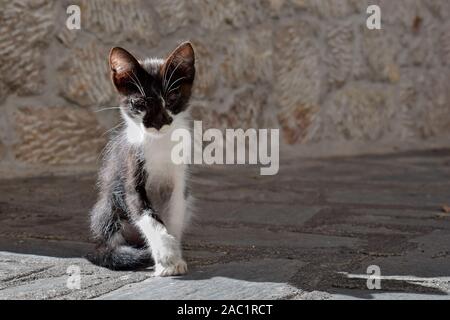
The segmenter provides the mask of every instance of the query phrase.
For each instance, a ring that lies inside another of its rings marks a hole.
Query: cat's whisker
[[[106,107],[108,108],[104,108],[97,110],[93,111],[95,112],[100,112],[108,110],[119,109],[121,108],[119,107]]]
[[[138,84],[136,75],[135,74],[133,70],[132,71],[131,78],[133,81],[133,82],[136,86],[142,95],[143,92],[141,86]]]
[[[167,83],[170,85],[170,81],[171,81],[173,75],[178,68],[181,64],[183,61],[180,61],[176,67],[174,69],[171,74]],[[169,88],[170,90],[170,87]]]
[[[124,124],[124,121],[119,122],[116,126],[113,126],[115,127],[109,129],[102,134],[102,136],[109,134],[111,132]]]
[[[128,74],[131,81],[132,81],[132,85],[133,83],[137,88],[141,94],[141,95],[145,96],[145,95],[141,87],[139,86],[134,77],[135,75],[133,71],[132,70],[132,74],[131,75],[128,71],[127,74]]]
[[[141,94],[143,94],[142,90],[141,89],[137,84],[134,79],[135,78],[130,77],[130,79],[132,82],[130,83],[134,84]]]
[[[168,90],[169,90],[170,93],[170,89],[178,82],[186,78],[185,76],[179,78],[171,84]]]
[[[163,92],[166,92],[167,86],[170,80],[170,78],[168,81],[167,76],[169,68],[169,67],[168,65],[165,69],[164,75],[163,86]]]
[[[165,68],[163,78],[163,91],[165,91],[167,84],[167,72],[169,68],[167,68],[169,67]]]
[[[134,72],[133,70],[132,73],[133,77],[131,77],[131,78],[138,89],[140,91],[141,95],[145,97],[146,96],[142,86],[138,78]]]
[[[101,157],[102,158],[106,157],[107,154],[111,152],[112,148],[112,144],[110,140],[110,142],[106,144],[98,155],[97,157],[97,161],[99,161]],[[119,125],[121,125],[125,123],[124,121],[120,121],[120,123],[114,127],[106,131],[106,132],[102,134],[102,137],[106,134],[112,130],[116,129]]]
[[[177,88],[173,88],[168,91],[167,94],[171,94],[169,93],[180,88],[180,86],[175,87]]]
[[[142,84],[136,74],[135,76],[136,80],[141,89],[141,92],[144,97],[146,97],[145,91],[142,85]],[[134,72],[133,73],[134,75]]]

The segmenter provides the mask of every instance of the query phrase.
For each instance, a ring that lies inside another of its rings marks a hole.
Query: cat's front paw
[[[186,262],[182,259],[180,259],[172,263],[171,263],[167,265],[158,264],[155,266],[155,270],[154,275],[163,277],[167,276],[171,276],[182,275],[187,273],[187,266]]]
[[[155,269],[154,276],[166,276],[181,275],[187,273],[187,267],[186,262],[182,259],[180,242],[176,240],[176,238],[168,234],[163,234],[161,237],[161,241],[159,245],[153,248],[153,253],[155,261]]]

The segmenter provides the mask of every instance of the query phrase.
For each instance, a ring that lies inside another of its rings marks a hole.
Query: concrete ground
[[[135,272],[114,272],[93,266],[81,258],[93,246],[89,241],[87,213],[95,200],[94,174],[65,177],[47,177],[0,180],[0,299],[256,299],[449,299],[450,291],[450,214],[441,209],[442,205],[450,203],[450,150],[412,152],[393,155],[338,158],[322,160],[283,160],[277,176],[260,176],[257,168],[231,167],[195,169],[194,193],[197,199],[197,219],[185,237],[184,252],[191,271],[185,277],[153,278],[151,270]],[[372,265],[379,266],[381,273],[380,289],[369,290],[367,286],[367,268]],[[71,286],[77,270],[80,270],[80,290]]]

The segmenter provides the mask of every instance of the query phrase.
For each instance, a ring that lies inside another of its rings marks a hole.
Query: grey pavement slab
[[[186,235],[186,241],[193,243],[208,243],[214,245],[224,245],[246,247],[273,247],[296,248],[311,248],[334,247],[354,247],[358,245],[363,245],[362,241],[356,238],[336,236],[320,235],[286,231],[282,232],[263,229],[259,229],[242,226],[223,228],[208,225],[195,228]],[[219,233],[222,236],[218,237]]]
[[[180,277],[160,278],[151,278],[139,283],[127,285],[119,289],[99,297],[98,299],[184,299],[283,299],[294,295],[301,294],[301,290],[289,283],[290,278],[296,273],[301,263],[293,260],[275,259],[242,261],[203,267],[198,267],[192,271],[190,275]]]

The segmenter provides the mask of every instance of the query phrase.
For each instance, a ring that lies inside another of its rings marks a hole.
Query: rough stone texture
[[[395,113],[394,105],[389,100],[390,95],[389,90],[383,86],[352,85],[337,91],[335,95],[325,111],[329,120],[328,124],[324,129],[329,131],[329,139],[338,139],[375,140],[382,138],[383,134],[388,134],[392,130],[390,126],[395,124],[390,121]],[[331,127],[330,123],[334,124]]]
[[[14,114],[17,104],[36,108],[57,106],[97,110],[117,105],[116,94],[110,80],[107,58],[111,46],[122,46],[142,58],[149,56],[166,56],[181,41],[192,39],[196,53],[197,74],[192,103],[195,118],[204,120],[206,127],[230,128],[267,127],[280,129],[282,149],[298,155],[315,155],[326,156],[352,153],[383,152],[404,149],[442,147],[450,137],[449,122],[450,26],[447,19],[450,14],[450,5],[447,0],[251,0],[247,1],[205,0],[182,1],[106,0],[83,0],[79,2],[81,10],[81,30],[69,30],[65,27],[66,9],[71,2],[43,0],[35,1],[18,0],[13,2],[6,2],[0,13],[3,23],[0,32],[0,109],[6,110],[0,128],[6,156],[0,167],[17,168],[17,175],[26,167],[16,165],[14,146],[22,139],[11,128],[18,127]],[[381,9],[381,30],[369,30],[366,26],[368,4],[378,4]],[[117,109],[94,114],[95,119],[108,130],[118,123]],[[39,144],[33,144],[35,154],[46,153]]]
[[[449,100],[450,102],[450,78],[449,74],[443,74],[437,70],[433,70],[426,73],[425,77],[426,87],[427,90],[423,92],[424,96],[425,104],[424,104],[426,116],[424,120],[425,123],[428,127],[430,135],[434,136],[444,132],[448,132],[450,128],[449,125],[449,120],[447,117],[450,107]]]
[[[336,18],[342,18],[351,15],[353,12],[354,8],[351,0],[336,0],[332,1],[322,0],[290,0],[294,5],[300,8],[308,11],[321,17],[327,18],[331,17]]]
[[[450,299],[449,259],[450,215],[441,210],[441,205],[449,203],[448,190],[450,186],[450,149],[431,152],[413,152],[378,156],[342,157],[329,160],[284,159],[279,176],[259,176],[256,167],[194,168],[192,193],[196,200],[196,218],[185,236],[184,251],[190,270],[186,277],[152,278],[152,268],[135,272],[114,272],[93,266],[80,257],[95,247],[89,240],[88,212],[96,199],[94,174],[85,174],[62,177],[55,176],[17,179],[3,179],[0,184],[0,299],[285,299]],[[377,264],[381,270],[381,290],[367,290],[367,268]],[[68,289],[68,266],[80,267],[81,289]]]
[[[203,120],[203,128],[217,128],[221,129],[232,128],[241,128],[245,129],[252,128],[262,128],[264,125],[264,120],[262,116],[264,109],[267,105],[268,99],[268,93],[262,90],[246,89],[235,95],[225,111],[221,112],[212,109],[210,104],[201,102],[194,101],[192,104],[192,115],[194,120]]]
[[[224,52],[225,56],[223,61],[220,67],[221,73],[225,79],[225,84],[231,88],[251,85],[257,83],[269,82],[272,77],[272,49],[270,45],[272,37],[270,28],[259,27],[246,33],[232,35],[230,38],[223,41],[220,51]]]
[[[449,99],[449,93],[448,88],[450,80],[448,74],[443,74],[437,70],[431,69],[424,72],[419,69],[415,69],[405,71],[405,79],[402,79],[399,96],[400,106],[402,108],[400,125],[404,125],[407,130],[402,135],[417,136],[421,138],[429,138],[440,134],[444,134],[448,133],[449,127],[449,122],[446,115],[450,111],[450,106],[447,102]]]
[[[28,163],[41,164],[68,164],[91,163],[95,161],[104,143],[103,131],[91,112],[76,108],[59,108],[55,107],[39,108],[34,108],[24,107],[17,110],[15,117],[17,125],[16,131],[20,140],[14,147],[15,156],[20,161]]]
[[[181,0],[168,0],[166,1],[154,1],[154,7],[159,16],[160,20],[160,28],[161,32],[165,34],[169,34],[179,29],[187,26],[192,18],[193,12],[193,8],[190,6],[190,2]]]
[[[216,1],[202,0],[195,0],[196,9],[199,10],[199,22],[202,27],[208,30],[216,30],[222,28],[242,28],[263,21],[267,14],[267,1],[263,0],[251,0],[247,1],[231,0],[220,0]]]
[[[441,32],[440,38],[441,50],[442,50],[443,62],[446,66],[450,66],[450,22],[446,22],[444,29]]]
[[[370,69],[370,77],[375,80],[389,81],[394,83],[398,81],[399,75],[398,65],[396,63],[396,57],[400,50],[400,45],[394,35],[388,32],[382,32],[378,33],[363,27],[362,29],[364,34],[363,39],[364,39],[363,46],[363,53]]]
[[[196,78],[193,93],[194,98],[208,98],[208,96],[212,94],[216,86],[219,74],[218,60],[215,56],[213,49],[210,44],[206,43],[200,39],[195,38],[192,41],[195,47],[196,61]]]
[[[0,162],[3,158],[5,153],[5,147],[0,139]]]
[[[278,118],[284,134],[284,139],[290,144],[306,140],[310,127],[314,113],[318,109],[321,89],[320,58],[320,52],[317,41],[316,28],[309,23],[304,22],[300,22],[281,27],[275,32],[275,41],[276,59],[274,62],[274,70],[275,74],[274,85],[275,100],[280,106],[278,113]]]
[[[0,29],[0,98],[4,98],[6,94],[14,93],[18,93],[22,95],[27,95],[39,93],[46,81],[44,73],[45,65],[44,61],[46,50],[53,27],[53,5],[52,1],[34,1],[23,0],[19,1],[2,1],[2,8],[0,11],[0,21],[2,21]]]
[[[63,63],[60,68],[58,76],[60,85],[61,95],[70,101],[85,107],[94,105],[100,107],[113,100],[115,92],[110,80],[108,63],[106,58],[109,54],[109,50],[106,46],[98,46],[95,42],[91,42],[82,47],[74,47],[71,53]]]
[[[156,44],[159,40],[156,24],[147,1],[139,0],[94,0],[96,1],[83,0],[80,4],[80,8],[83,14],[83,20],[84,24],[82,27],[102,38],[105,41],[111,43],[123,42],[128,40],[136,42],[140,41],[144,41],[147,47]]]
[[[351,77],[353,70],[353,65],[355,62],[353,53],[355,38],[351,23],[346,22],[338,24],[331,24],[326,32],[326,39],[328,47],[326,59],[328,67],[328,74],[327,78],[331,85],[341,86]]]

